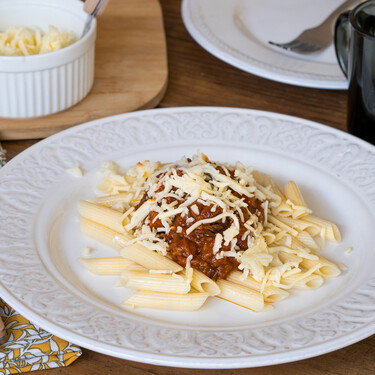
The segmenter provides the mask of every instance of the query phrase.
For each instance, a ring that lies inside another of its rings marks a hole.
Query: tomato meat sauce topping
[[[196,200],[191,204],[187,206],[187,213],[179,213],[171,218],[169,231],[157,230],[164,227],[156,211],[151,211],[144,221],[152,229],[156,230],[159,238],[163,239],[168,245],[169,249],[168,254],[179,265],[186,267],[188,259],[191,267],[202,272],[213,280],[224,279],[234,270],[238,268],[239,263],[234,256],[220,256],[221,252],[245,251],[248,247],[248,242],[245,233],[249,230],[244,226],[252,214],[256,215],[260,223],[264,223],[264,211],[261,201],[253,196],[244,195],[230,189],[232,194],[245,203],[240,209],[242,213],[236,212],[239,224],[239,230],[235,238],[235,247],[230,244],[221,244],[220,251],[215,250],[215,241],[217,234],[222,235],[232,224],[233,218],[227,217],[208,223],[203,223],[193,230],[187,231],[191,226],[201,220],[216,218],[223,213],[223,209],[217,205],[207,202],[202,203],[201,199]],[[165,197],[165,203],[170,204],[177,200],[174,209],[184,202],[187,197],[186,195],[179,199],[172,197]],[[215,167],[222,174],[230,175],[234,179],[234,171],[229,169],[225,171],[221,166]],[[137,208],[149,199],[147,191],[143,196]],[[177,174],[182,177],[183,172],[178,169]],[[159,191],[163,190],[164,186],[160,185]]]

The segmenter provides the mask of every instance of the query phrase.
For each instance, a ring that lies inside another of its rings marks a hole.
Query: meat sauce
[[[213,223],[203,224],[187,235],[186,231],[192,224],[200,220],[212,218],[219,215],[224,211],[219,207],[214,208],[213,204],[205,205],[195,200],[188,208],[188,214],[185,215],[177,214],[173,219],[169,233],[160,232],[158,236],[162,238],[168,243],[169,249],[169,254],[173,260],[181,266],[186,267],[187,258],[192,255],[190,263],[191,267],[202,272],[213,280],[224,279],[234,270],[238,268],[239,262],[233,257],[223,257],[218,259],[213,251],[216,234],[221,234],[232,225],[232,219],[228,218],[223,222],[221,220]],[[264,212],[261,206],[262,202],[254,197],[245,196],[232,191],[232,194],[245,202],[249,211],[258,216],[260,222],[264,222]],[[247,239],[242,240],[243,235],[247,230],[243,224],[251,217],[245,208],[241,208],[244,221],[241,220],[240,215],[236,213],[240,223],[239,233],[236,237],[237,241],[237,251],[247,249]],[[149,223],[149,227],[157,229],[163,227],[160,219],[156,219],[157,212],[153,211],[148,215]],[[230,244],[226,246],[222,245],[221,250],[226,251],[230,251]],[[170,197],[166,198],[168,205],[177,199]],[[194,205],[198,207],[199,214],[191,210]],[[139,205],[148,199],[146,192]],[[224,171],[217,168],[224,175]],[[188,220],[193,217],[194,221]],[[183,203],[182,199],[179,203]]]

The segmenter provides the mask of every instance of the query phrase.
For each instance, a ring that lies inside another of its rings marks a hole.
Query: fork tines
[[[297,40],[299,39],[291,41],[292,42],[281,44],[283,43],[277,43],[270,41],[269,40],[269,44],[282,48],[286,50],[299,52],[300,53],[312,53],[317,51],[322,48],[317,44],[314,44],[310,42],[305,42],[302,40]]]

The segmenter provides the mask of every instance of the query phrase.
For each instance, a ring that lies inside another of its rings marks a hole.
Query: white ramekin
[[[60,50],[38,55],[26,56],[0,56],[0,117],[9,118],[28,118],[44,116],[65,110],[82,100],[89,92],[93,84],[94,78],[94,61],[96,30],[96,21],[93,20],[89,32],[82,38],[71,45]],[[0,30],[4,31],[11,26],[40,27],[44,32],[48,32],[50,24],[61,30],[71,30],[80,38],[88,14],[83,10],[83,3],[79,0],[0,0]]]

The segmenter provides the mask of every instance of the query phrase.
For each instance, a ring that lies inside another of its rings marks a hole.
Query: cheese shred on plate
[[[58,50],[68,46],[75,42],[77,38],[73,32],[69,31],[61,31],[50,25],[48,33],[44,33],[40,28],[30,28],[18,26],[19,27],[9,27],[6,31],[0,32],[0,55],[5,56],[24,56],[41,54]]]
[[[316,218],[305,204],[295,183],[290,181],[283,190],[268,175],[264,175],[238,162],[234,165],[212,162],[203,154],[199,154],[190,159],[186,157],[175,163],[164,164],[147,161],[138,164],[128,170],[126,174],[120,174],[116,165],[108,162],[100,171],[106,175],[97,188],[102,194],[119,194],[124,197],[122,222],[126,231],[133,235],[128,245],[139,243],[154,251],[167,256],[182,266],[199,270],[214,280],[225,279],[234,271],[242,271],[244,277],[250,276],[264,288],[269,285],[286,288],[318,285],[323,277],[332,277],[340,272],[337,266],[317,254],[323,224],[326,239],[336,242],[340,241],[339,231],[333,223]],[[331,275],[320,275],[332,265]]]

